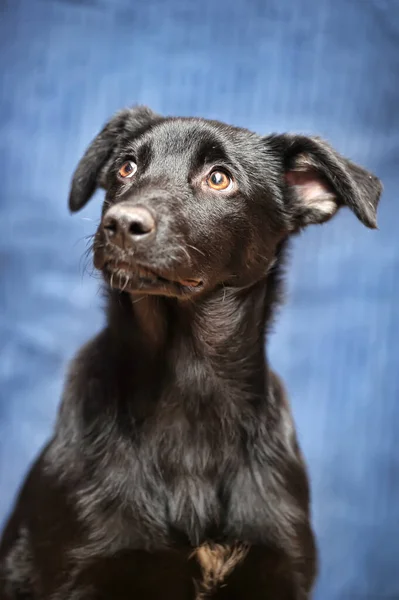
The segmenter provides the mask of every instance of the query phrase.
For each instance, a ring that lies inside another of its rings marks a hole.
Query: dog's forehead
[[[200,161],[226,159],[233,153],[239,153],[244,135],[252,136],[250,133],[218,122],[208,121],[203,119],[169,118],[157,124],[145,133],[138,141],[139,145],[144,145],[150,149],[153,160],[162,159],[172,156],[179,157],[183,160],[191,161],[196,158]]]

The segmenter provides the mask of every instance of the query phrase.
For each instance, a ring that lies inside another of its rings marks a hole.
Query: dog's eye
[[[208,186],[214,190],[219,191],[224,191],[232,187],[233,182],[229,175],[225,172],[220,170],[215,170],[210,173],[207,179]]]
[[[120,168],[118,172],[119,176],[123,178],[130,178],[134,175],[137,170],[137,164],[132,161],[126,161]]]

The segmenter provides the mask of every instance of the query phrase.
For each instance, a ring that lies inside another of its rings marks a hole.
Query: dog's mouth
[[[135,293],[145,293],[172,296],[190,295],[199,292],[203,286],[203,280],[195,278],[187,278],[181,279],[163,272],[154,269],[142,264],[123,261],[110,260],[104,263],[103,270],[104,274],[110,285],[113,289]]]

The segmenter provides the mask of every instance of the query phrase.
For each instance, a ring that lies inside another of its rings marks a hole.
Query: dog
[[[269,366],[264,342],[281,298],[285,255],[290,238],[311,224],[325,223],[342,207],[347,205],[365,226],[376,229],[376,212],[383,186],[377,177],[338,154],[328,143],[316,137],[288,134],[261,136],[244,129],[200,118],[165,118],[140,105],[115,114],[93,141],[76,168],[68,202],[72,213],[81,209],[99,187],[106,189],[101,221],[93,241],[94,266],[103,273],[108,300],[106,328],[81,349],[71,364],[53,437],[31,469],[4,532],[0,548],[1,600],[197,600],[209,598],[237,600],[309,600],[317,572],[317,550],[312,528],[308,477],[283,384]]]

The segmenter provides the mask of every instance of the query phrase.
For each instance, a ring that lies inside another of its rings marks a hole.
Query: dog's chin
[[[102,272],[105,279],[112,289],[133,294],[146,295],[146,294],[171,297],[186,298],[196,295],[203,289],[204,284],[202,280],[192,278],[180,279],[177,274],[170,274],[141,264],[128,262],[110,260],[105,262],[101,267]]]

